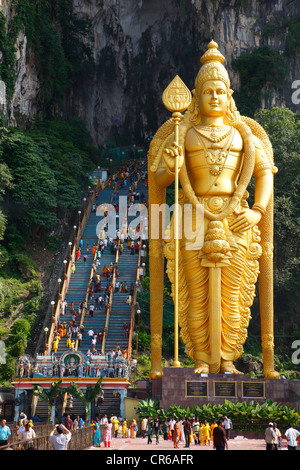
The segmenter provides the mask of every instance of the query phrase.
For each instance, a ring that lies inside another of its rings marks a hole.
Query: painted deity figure
[[[150,290],[152,379],[162,376],[161,364],[163,285],[163,257],[167,257],[167,271],[174,292],[174,216],[171,220],[168,239],[152,237],[152,204],[165,204],[166,188],[174,182],[176,157],[178,161],[180,187],[179,192],[179,203],[182,213],[178,261],[179,320],[180,334],[185,344],[186,352],[195,362],[195,373],[239,373],[233,363],[242,355],[250,317],[250,310],[255,294],[255,285],[260,271],[259,280],[263,354],[265,377],[278,378],[273,359],[273,304],[272,285],[273,175],[278,170],[274,167],[272,148],[266,133],[256,121],[240,115],[233,100],[228,73],[223,64],[225,59],[218,49],[218,45],[212,40],[201,60],[202,65],[196,78],[192,101],[179,123],[177,144],[174,138],[174,123],[172,119],[163,124],[152,140],[148,157],[150,224]],[[254,204],[250,208],[247,200],[249,196],[247,189],[252,175],[255,181]],[[185,223],[192,223],[194,238],[186,238]],[[197,212],[199,205],[202,209],[202,223],[198,223]],[[187,205],[192,208],[188,222],[184,209]],[[204,239],[200,244],[195,234],[200,229]]]

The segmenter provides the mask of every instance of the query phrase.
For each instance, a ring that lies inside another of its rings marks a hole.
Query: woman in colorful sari
[[[96,421],[95,420],[94,427],[94,438],[93,436],[94,445],[98,447],[101,447],[101,442],[100,427],[98,422]]]
[[[104,442],[104,446],[109,448],[111,447],[112,433],[112,423],[110,422],[106,422],[105,425],[103,438]]]
[[[174,444],[174,448],[178,448],[179,447],[179,443],[181,440],[181,432],[180,425],[178,419],[176,419],[176,422],[174,426],[173,439]]]
[[[127,436],[127,422],[125,417],[122,425],[122,432],[123,438],[126,438]]]
[[[135,419],[133,419],[131,424],[130,427],[130,437],[132,438],[136,438],[137,428],[137,423]]]

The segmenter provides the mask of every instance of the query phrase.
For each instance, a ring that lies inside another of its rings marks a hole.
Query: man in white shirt
[[[297,450],[297,440],[300,435],[300,433],[294,428],[293,427],[291,423],[289,426],[283,437],[288,441],[288,450]]]
[[[66,300],[64,300],[61,305],[61,311],[62,315],[64,315],[66,311],[67,305],[67,304]]]
[[[67,450],[67,445],[68,443],[71,439],[71,433],[66,427],[61,424],[60,425],[56,425],[50,435],[50,442],[52,443],[54,451],[55,450]]]
[[[91,305],[90,305],[89,310],[89,314],[92,318],[93,317],[94,311],[95,308],[93,304]]]
[[[89,330],[88,333],[89,339],[90,337],[90,342],[92,342],[92,339],[94,335],[94,331],[93,330]]]
[[[36,438],[36,434],[34,430],[29,424],[27,421],[24,426],[24,429],[19,433],[19,437],[20,441],[22,441],[24,449],[27,449],[33,444],[32,439]]]
[[[105,415],[101,418],[100,423],[102,425],[109,423],[108,422],[107,415]]]
[[[223,423],[226,433],[226,439],[229,440],[230,436],[230,431],[232,428],[232,423],[230,419],[226,416],[225,417]]]
[[[176,421],[173,416],[169,422],[170,428],[172,434],[172,438],[173,440],[173,436],[174,428]]]

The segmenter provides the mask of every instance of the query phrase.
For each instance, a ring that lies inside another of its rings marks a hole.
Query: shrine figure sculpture
[[[166,203],[166,188],[174,182],[175,159],[178,159],[180,188],[179,193],[179,204],[182,210],[182,234],[179,244],[178,266],[179,318],[180,334],[185,346],[186,353],[195,361],[194,373],[239,373],[233,363],[242,355],[250,318],[250,310],[255,294],[255,285],[259,274],[259,289],[262,344],[265,378],[278,378],[279,374],[274,369],[273,320],[273,176],[277,170],[274,165],[272,147],[265,131],[255,120],[240,115],[235,104],[228,74],[223,64],[225,59],[218,49],[218,45],[212,40],[201,60],[202,65],[197,75],[190,105],[181,117],[178,130],[178,144],[174,143],[174,122],[171,118],[163,124],[154,136],[149,149],[148,162],[149,197],[150,292],[152,380],[163,375],[161,364],[164,256],[167,260],[167,272],[174,290],[174,222],[171,218],[169,239],[152,237],[153,225],[151,206]],[[202,228],[204,235],[203,243],[198,246],[194,239],[187,239],[183,228],[185,223],[184,205],[192,206],[192,222],[195,227],[197,208],[200,204],[203,209]],[[254,204],[250,208],[247,200],[250,180],[253,175],[255,183]]]

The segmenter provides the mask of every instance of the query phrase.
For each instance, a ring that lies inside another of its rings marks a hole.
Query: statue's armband
[[[266,153],[264,149],[262,144],[258,138],[255,138],[255,164],[253,174],[255,178],[256,178],[269,171],[272,171],[271,165]]]

